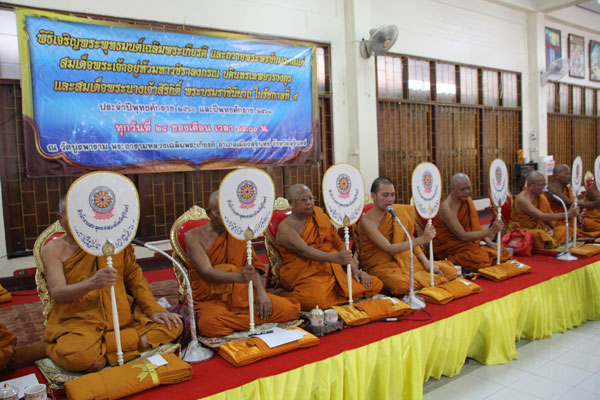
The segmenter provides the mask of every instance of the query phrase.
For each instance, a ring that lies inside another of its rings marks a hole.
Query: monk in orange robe
[[[293,299],[286,299],[266,292],[260,275],[266,271],[265,267],[252,249],[252,265],[247,264],[246,243],[229,235],[226,231],[219,213],[218,202],[218,192],[213,192],[210,197],[207,212],[209,213],[210,223],[191,230],[185,234],[186,247],[191,265],[190,274],[195,308],[198,312],[198,328],[201,335],[214,337],[232,334],[236,330],[246,330],[250,328],[249,312],[248,281],[253,280],[254,291],[255,323],[282,322],[298,319],[301,305]]]
[[[4,324],[0,323],[0,371],[4,370],[7,365],[13,356],[17,342],[16,335],[7,328]]]
[[[119,253],[112,256],[113,267],[108,267],[106,256],[99,257],[86,253],[77,245],[70,232],[64,212],[65,204],[63,198],[60,204],[59,221],[67,233],[47,244],[42,251],[44,271],[53,303],[49,313],[43,338],[47,343],[46,354],[57,364],[67,370],[93,372],[101,369],[108,363],[116,365],[114,328],[110,295],[110,286],[114,286],[120,327],[122,348],[125,361],[139,356],[139,352],[174,341],[182,331],[183,325],[178,315],[167,311],[157,303],[135,258],[133,247],[129,246]]]
[[[287,196],[293,213],[279,224],[276,240],[284,263],[279,273],[282,286],[286,291],[279,293],[283,296],[292,297],[300,301],[303,310],[310,310],[316,306],[324,309],[339,304],[347,303],[349,297],[346,270],[346,264],[352,264],[352,294],[353,300],[372,296],[380,292],[384,283],[360,269],[350,250],[345,250],[345,246],[332,223],[322,209],[314,206],[314,198],[309,188],[301,183],[289,187]]]
[[[415,215],[414,207],[406,205],[393,204],[396,197],[393,183],[388,178],[378,177],[371,186],[371,195],[374,205],[368,212],[363,215],[358,226],[358,231],[360,235],[360,259],[361,265],[368,273],[377,277],[383,282],[385,290],[396,297],[410,292],[410,249],[406,233],[385,209],[392,204],[396,214],[406,229],[411,234],[413,245],[413,267],[414,275],[413,288],[417,289],[430,286],[430,261],[423,253],[421,246],[429,243],[436,233],[435,227],[427,225],[422,236],[416,238],[412,237],[414,231]],[[455,268],[451,263],[443,261],[434,263],[434,285],[456,278],[457,272]]]
[[[533,246],[536,248],[555,248],[564,243],[565,235],[565,226],[555,226],[554,222],[565,218],[564,213],[553,213],[550,205],[545,196],[541,196],[543,190],[546,185],[545,176],[538,171],[532,171],[526,179],[524,188],[516,197],[511,216],[511,221],[508,226],[508,232],[512,231],[516,229],[523,229],[532,232],[533,236]],[[567,214],[570,219],[578,214],[579,209],[572,205]]]
[[[497,244],[493,240],[498,232],[504,228],[502,221],[494,220],[487,229],[483,229],[480,225],[477,211],[470,196],[471,190],[470,178],[464,174],[460,173],[452,176],[449,196],[442,202],[438,215],[432,220],[437,232],[433,242],[436,256],[441,259],[447,259],[467,270],[475,270],[497,264]],[[508,260],[512,255],[504,248],[501,255],[501,262]],[[487,245],[480,245],[482,239]]]
[[[600,202],[600,191],[595,183],[595,180],[592,174],[588,171],[585,176],[584,180],[586,189],[584,197],[584,202]],[[600,223],[600,208],[590,207],[584,211],[584,217],[597,223]]]
[[[559,164],[554,168],[553,178],[548,185],[548,190],[563,201],[568,209],[574,202],[574,196],[570,187],[571,177],[570,167],[565,164]],[[579,216],[577,217],[578,223],[578,237],[591,237],[595,238],[600,236],[600,223],[586,216]],[[552,196],[544,194],[549,201],[553,213],[564,213],[564,209],[562,204]],[[586,201],[578,202],[578,207],[585,210],[597,210],[600,206],[600,199],[593,201]],[[565,219],[555,221],[555,227],[561,226],[565,227]],[[573,236],[573,224],[570,220],[569,229],[569,238]]]

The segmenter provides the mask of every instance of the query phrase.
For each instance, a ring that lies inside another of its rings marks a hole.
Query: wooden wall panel
[[[441,173],[444,191],[447,193],[451,177],[458,172],[466,173],[470,178],[472,186],[472,197],[481,197],[480,165],[479,116],[478,110],[474,108],[444,106],[437,108],[436,117],[436,142],[438,146],[437,155],[435,162]]]
[[[583,172],[588,171],[594,172],[594,162],[597,156],[598,139],[596,133],[596,118],[590,117],[573,117],[574,156],[581,156],[583,164]]]
[[[469,175],[472,185],[472,197],[479,198],[488,196],[488,170],[492,160],[496,158],[504,159],[510,171],[517,158],[517,152],[521,145],[520,73],[469,66],[438,60],[427,60],[431,74],[412,74],[401,66],[410,66],[412,58],[424,61],[418,57],[395,54],[387,54],[376,58],[376,70],[378,86],[378,125],[379,173],[394,180],[399,202],[408,203],[410,199],[410,183],[413,169],[419,162],[428,161],[435,163],[442,176],[444,190],[447,194],[451,177],[458,172]],[[412,86],[431,95],[412,99],[406,92]],[[390,76],[397,77],[402,76],[403,92],[394,89],[398,84],[397,79],[389,80]],[[510,94],[503,97],[498,85],[500,76],[506,76],[501,88]],[[399,99],[388,98],[391,89]],[[482,82],[482,77],[489,77],[488,81]],[[506,104],[500,107],[501,97]],[[484,94],[481,87],[489,89]]]
[[[401,103],[388,101],[380,101],[378,108],[379,122],[380,126],[378,138],[379,144],[379,175],[388,177],[394,182],[397,195],[397,202],[408,203],[411,197],[411,185],[412,171],[419,163],[431,160],[432,156],[431,136],[432,132],[432,123],[431,106],[420,104]],[[366,187],[370,187],[371,182],[366,182]]]
[[[513,133],[520,131],[520,116],[518,111],[510,110],[486,109],[482,111],[482,182],[482,193],[487,196],[489,192],[489,167],[494,159],[498,158],[503,160],[507,166],[510,175],[513,170],[512,165],[517,162],[517,152],[520,147],[519,136]],[[511,193],[517,193],[516,181],[510,178],[511,184]]]
[[[548,114],[548,154],[553,155],[556,164],[566,164],[571,165],[573,160],[572,150],[571,127],[571,117],[566,115],[552,114]]]

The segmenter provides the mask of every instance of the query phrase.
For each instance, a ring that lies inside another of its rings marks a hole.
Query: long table
[[[431,378],[439,379],[443,375],[450,377],[459,374],[467,356],[487,365],[508,363],[517,358],[516,341],[520,339],[542,339],[578,326],[588,320],[600,319],[600,256],[585,260],[565,262],[549,257],[518,258],[533,268],[531,273],[500,282],[493,282],[479,277],[475,282],[483,288],[482,292],[452,302],[442,306],[427,304],[426,310],[431,314],[430,320],[422,310],[407,317],[420,320],[406,320],[399,322],[378,322],[355,328],[347,328],[340,332],[322,337],[319,345],[263,360],[244,367],[236,368],[217,356],[205,362],[193,365],[194,375],[190,381],[170,386],[161,386],[131,397],[133,399],[195,399],[204,398],[212,400],[231,399],[239,400],[260,399],[421,399],[423,382]],[[33,367],[13,372],[20,375]]]
[[[218,356],[206,362],[194,365],[194,376],[191,381],[171,387],[162,387],[137,395],[132,398],[206,398],[211,400],[230,399],[370,399],[395,398],[422,399],[422,385],[427,379],[458,375],[468,356],[485,365],[508,363],[517,358],[516,341],[520,339],[542,339],[578,326],[588,320],[600,318],[600,257],[569,262],[559,261],[551,257],[518,258],[533,268],[531,273],[500,282],[494,282],[479,278],[475,282],[484,288],[481,293],[453,301],[443,306],[428,304],[426,310],[433,316],[426,321],[379,322],[360,327],[345,329],[341,332],[322,337],[320,345],[267,359],[241,368],[234,368]],[[428,316],[419,310],[408,318],[423,319]]]

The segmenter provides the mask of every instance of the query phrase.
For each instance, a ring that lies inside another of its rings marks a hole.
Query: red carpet
[[[285,372],[309,363],[316,362],[336,355],[347,350],[363,346],[390,336],[440,320],[490,301],[503,297],[511,293],[537,284],[599,260],[600,256],[571,262],[563,262],[550,257],[537,256],[532,258],[518,258],[521,262],[533,266],[532,272],[503,282],[494,282],[481,278],[476,281],[484,290],[480,293],[457,300],[443,306],[428,304],[426,309],[434,316],[428,321],[379,322],[360,327],[345,329],[341,332],[323,337],[320,345],[267,359],[241,368],[234,368],[224,360],[217,356],[206,362],[194,365],[194,375],[191,381],[172,386],[164,386],[130,397],[137,399],[147,398],[158,399],[197,399],[236,387],[260,378]],[[167,272],[153,271],[146,274],[149,280],[157,276],[163,276],[167,279],[171,279],[173,275],[169,268]],[[2,375],[3,380],[32,372],[34,367]],[[425,318],[426,314],[419,310],[409,318]]]

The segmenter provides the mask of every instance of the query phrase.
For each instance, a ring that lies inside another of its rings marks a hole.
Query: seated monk
[[[346,264],[352,264],[352,296],[353,300],[373,296],[381,291],[383,284],[380,280],[359,269],[358,264],[353,258],[351,251],[346,249],[335,228],[323,210],[314,205],[314,198],[310,189],[303,184],[295,184],[288,189],[287,197],[290,204],[292,213],[279,224],[276,239],[282,257],[283,265],[280,271],[281,286],[286,290],[280,294],[287,297],[292,297],[300,301],[303,310],[310,310],[318,305],[322,309],[348,302],[348,288],[346,270]]]
[[[574,202],[574,196],[570,187],[571,179],[571,171],[569,166],[565,164],[560,164],[555,167],[552,180],[548,183],[548,191],[563,200],[568,209]],[[586,216],[578,216],[577,220],[578,224],[578,228],[577,232],[580,237],[596,237],[600,236],[600,223]],[[551,195],[544,194],[549,201],[553,213],[564,213],[563,205]],[[577,203],[579,208],[588,210],[597,210],[600,206],[600,199],[592,201],[582,201]],[[559,226],[565,226],[564,218],[555,222],[555,228]],[[573,234],[572,224],[570,221],[569,230],[569,234],[571,238]]]
[[[42,250],[42,260],[49,291],[54,302],[49,312],[43,339],[47,342],[46,354],[57,364],[67,370],[93,372],[102,369],[109,361],[111,365],[117,365],[115,346],[110,290],[114,285],[118,312],[122,345],[125,361],[136,358],[140,352],[175,340],[182,333],[183,325],[178,315],[167,311],[157,303],[135,258],[133,247],[129,246],[119,253],[112,256],[113,267],[108,267],[106,257],[98,257],[87,253],[80,248],[72,236],[65,215],[65,198],[60,200],[59,221],[67,233],[48,243]]]
[[[43,341],[39,341],[35,343],[19,347],[16,347],[17,343],[17,336],[3,324],[0,321],[0,371],[7,369],[16,369],[30,365],[35,361],[46,357],[46,351],[47,343]]]
[[[584,179],[586,189],[584,197],[584,202],[600,202],[600,191],[595,183],[595,180],[592,174],[588,171]],[[584,210],[584,217],[595,222],[600,224],[600,208],[591,207]]]
[[[368,273],[377,277],[383,282],[385,290],[395,296],[400,296],[409,292],[410,284],[410,248],[405,232],[390,214],[386,211],[386,207],[392,205],[396,214],[409,233],[414,232],[415,211],[413,206],[393,204],[396,197],[393,183],[388,178],[378,177],[371,186],[371,195],[374,205],[368,212],[363,215],[358,226],[358,230],[360,234],[360,257],[361,265]],[[430,260],[424,255],[420,246],[427,244],[436,234],[435,228],[431,224],[425,227],[423,235],[415,239],[412,236],[414,261],[413,260],[414,279],[413,283],[414,289],[430,286]],[[434,267],[435,276],[434,283],[439,284],[455,278],[457,274],[455,267],[447,262],[435,262]]]
[[[532,171],[526,178],[525,185],[523,189],[516,197],[511,216],[511,221],[508,226],[508,232],[512,231],[516,229],[523,229],[532,232],[533,236],[533,246],[536,248],[555,248],[564,243],[565,237],[565,229],[564,225],[555,227],[554,222],[565,218],[564,212],[560,213],[553,213],[550,205],[546,197],[541,195],[546,184],[544,175],[537,171]],[[567,214],[570,219],[578,214],[578,209],[572,205]]]
[[[447,259],[467,270],[475,270],[497,264],[497,245],[493,240],[498,232],[505,228],[502,221],[494,220],[488,228],[484,229],[480,226],[478,214],[471,197],[471,185],[469,177],[461,172],[452,177],[448,196],[442,203],[438,214],[433,220],[433,224],[437,230],[437,234],[433,242],[436,256],[441,259]],[[501,262],[508,260],[512,255],[504,248],[501,255]],[[480,245],[481,240],[485,241],[486,245]]]
[[[255,323],[282,322],[298,319],[300,310],[300,304],[293,299],[287,299],[267,293],[260,276],[256,271],[265,272],[265,267],[252,249],[252,265],[247,264],[246,242],[237,239],[228,234],[220,216],[218,204],[218,191],[210,195],[207,211],[211,220],[208,224],[189,230],[185,236],[186,247],[192,269],[190,267],[191,284],[195,308],[198,312],[198,329],[201,335],[213,337],[228,335],[237,330],[246,330],[250,328],[249,312],[248,283],[252,279],[254,290]]]
[[[0,322],[0,372],[6,368],[14,354],[17,341],[16,335],[8,329],[5,325]]]

